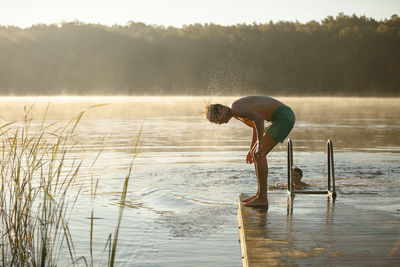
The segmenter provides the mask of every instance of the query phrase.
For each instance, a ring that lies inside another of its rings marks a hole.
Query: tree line
[[[225,26],[213,24],[199,24],[185,25],[181,28],[150,25],[131,21],[125,25],[108,26],[97,24],[87,24],[78,21],[47,25],[39,24],[24,29],[12,26],[0,26],[0,94],[5,95],[112,94],[145,95],[206,95],[258,94],[273,95],[370,95],[388,96],[400,95],[400,18],[396,15],[380,21],[362,16],[340,14],[335,17],[329,16],[319,22],[315,21],[304,23],[286,21]]]

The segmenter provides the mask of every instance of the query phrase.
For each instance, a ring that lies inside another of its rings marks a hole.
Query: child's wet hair
[[[299,168],[295,167],[294,169],[293,167],[293,171],[298,172],[296,173],[300,173],[299,174],[302,178],[303,174],[303,171]]]

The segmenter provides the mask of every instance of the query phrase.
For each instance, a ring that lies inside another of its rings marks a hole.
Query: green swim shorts
[[[273,139],[278,142],[282,143],[289,134],[294,125],[295,121],[295,115],[291,108],[287,106],[283,105],[282,105],[275,110],[272,117],[271,124],[266,131],[267,134]]]

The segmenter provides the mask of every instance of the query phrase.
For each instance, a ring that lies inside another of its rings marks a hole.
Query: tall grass
[[[72,237],[68,224],[71,213],[83,187],[76,182],[81,168],[82,160],[75,158],[71,152],[77,144],[74,139],[77,126],[85,111],[80,113],[64,125],[60,126],[61,122],[55,122],[46,125],[45,121],[48,110],[47,108],[40,126],[36,130],[32,125],[31,107],[25,109],[25,116],[22,122],[11,122],[0,126],[0,184],[0,258],[2,266],[56,266],[61,259],[65,262],[65,255],[69,258],[72,265],[80,259],[76,254]],[[132,165],[131,164],[122,190],[119,216],[112,242],[111,255],[108,260],[110,266],[114,265],[116,254],[118,236]],[[92,240],[93,236],[93,211],[92,209],[90,232],[90,265],[93,266]],[[133,158],[137,157],[136,151]]]
[[[114,235],[110,234],[106,244],[106,249],[108,245],[108,266],[113,267],[115,262],[119,232],[125,206],[126,198],[128,190],[128,186],[133,166],[133,163],[140,150],[139,147],[139,141],[142,133],[143,125],[142,126],[137,137],[134,151],[129,168],[128,173],[125,177],[120,199],[119,206],[119,211],[118,215],[117,224],[115,228]],[[87,266],[93,266],[93,246],[94,224],[94,217],[93,202],[95,201],[98,184],[98,179],[94,185],[93,178],[92,181],[91,191],[92,199],[92,208],[90,220],[90,260],[89,265],[84,257],[83,258]]]
[[[114,266],[117,248],[118,237],[124,209],[125,208],[125,204],[128,188],[128,186],[134,161],[139,152],[138,147],[138,142],[139,142],[142,131],[143,126],[142,126],[136,140],[135,151],[132,158],[128,173],[125,179],[121,196],[119,210],[118,221],[115,230],[112,242],[112,245],[111,254],[108,261],[110,267]]]

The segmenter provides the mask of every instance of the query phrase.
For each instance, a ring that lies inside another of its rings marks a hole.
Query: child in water
[[[297,168],[292,168],[292,177],[294,189],[301,189],[305,187],[309,187],[310,185],[301,181],[303,174],[302,170],[301,169],[296,167]],[[268,189],[272,191],[277,190],[284,190],[288,188],[288,186],[285,182],[285,184],[279,184],[279,183],[274,185],[268,186]]]

